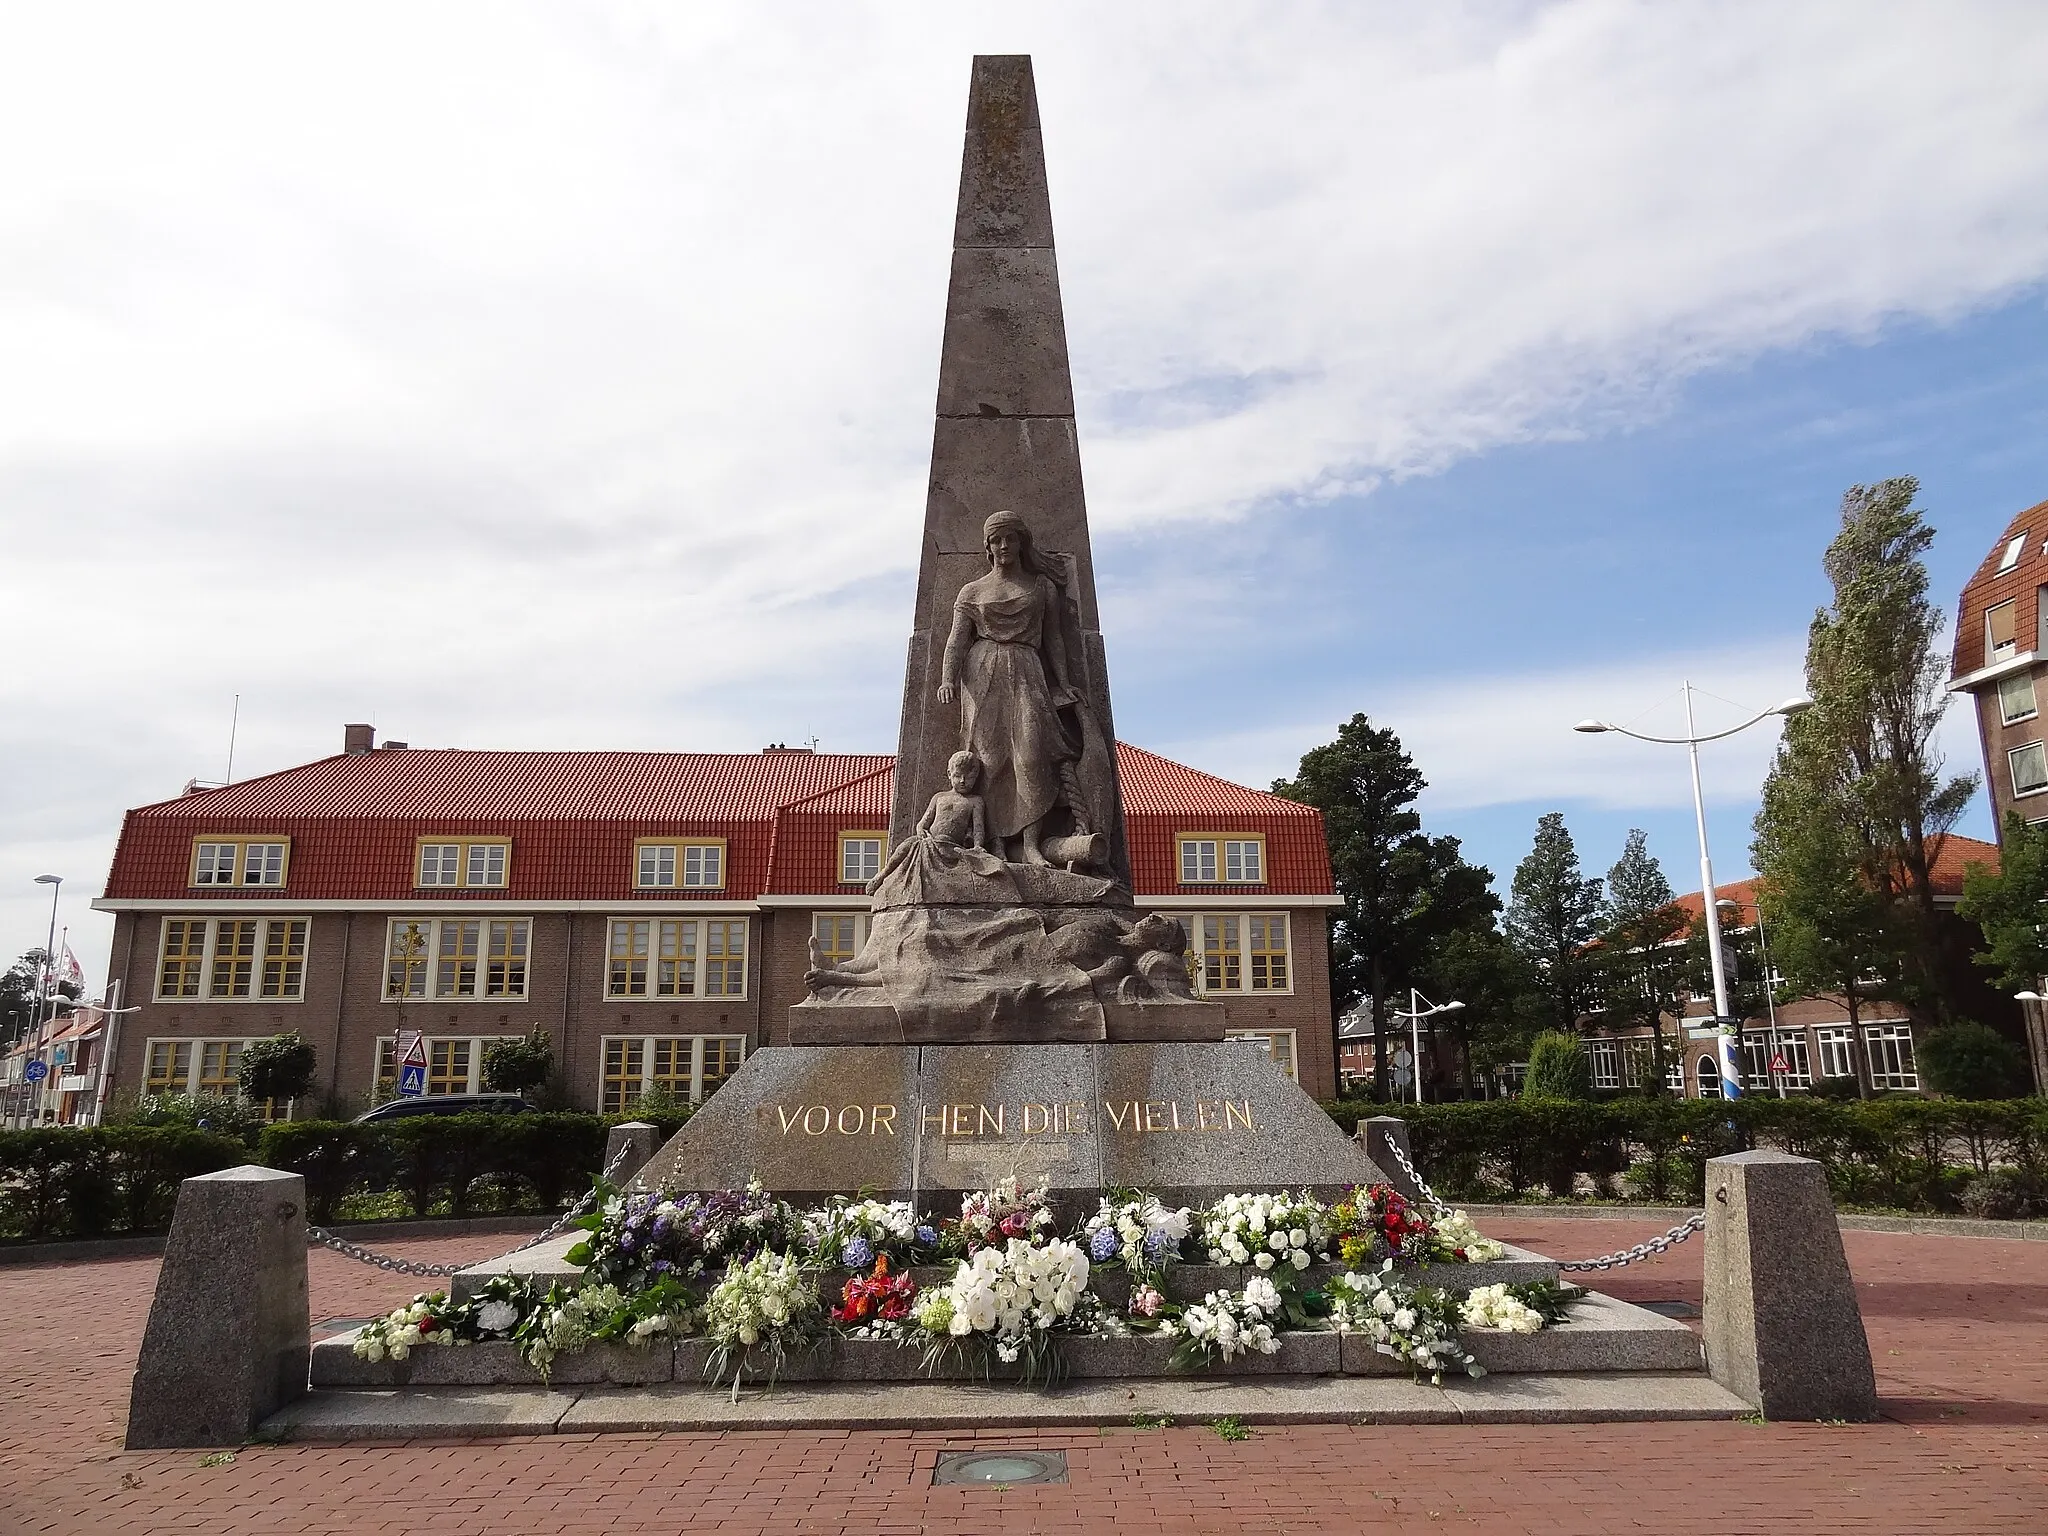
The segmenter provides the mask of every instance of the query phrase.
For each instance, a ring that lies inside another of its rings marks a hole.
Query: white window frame
[[[1892,1021],[1863,1026],[1873,1092],[1886,1090],[1918,1092],[1920,1084],[1911,1023]]]
[[[155,1002],[175,1004],[204,1002],[294,1004],[305,1001],[307,975],[310,968],[312,938],[310,917],[302,914],[228,913],[212,916],[182,914],[159,919],[159,936],[152,996]],[[249,993],[241,995],[213,990],[214,965],[221,922],[255,921],[257,930]],[[198,993],[194,995],[166,994],[162,989],[169,924],[173,922],[199,922],[205,924],[205,938],[202,946]],[[305,952],[301,957],[297,989],[294,993],[266,996],[263,992],[263,970],[272,927],[290,923],[304,924]]]
[[[1244,997],[1281,997],[1295,994],[1298,978],[1297,952],[1293,949],[1293,913],[1283,910],[1260,909],[1238,911],[1216,910],[1170,914],[1181,922],[1187,940],[1193,976],[1193,990],[1201,996]],[[1283,988],[1253,988],[1249,926],[1253,918],[1281,920],[1286,937],[1287,986]],[[1235,920],[1239,986],[1208,986],[1205,940],[1207,920]]]
[[[1618,1042],[1612,1039],[1592,1039],[1585,1043],[1591,1069],[1592,1084],[1595,1088],[1618,1089],[1621,1085],[1621,1051]]]
[[[2041,741],[2037,740],[2009,750],[2007,754],[2010,780],[2014,799],[2023,798],[2048,790],[2048,747]],[[2021,781],[2017,766],[2019,757],[2030,752],[2036,754],[2042,767],[2039,781],[2024,789],[2020,787]]]
[[[758,936],[750,917],[721,914],[702,917],[660,913],[654,914],[610,917],[606,923],[599,987],[602,1000],[608,1003],[661,1002],[690,1000],[739,1001],[749,996]],[[648,923],[647,990],[643,992],[614,992],[611,982],[614,931],[618,924]],[[661,923],[687,924],[694,928],[695,946],[690,991],[658,993]],[[741,986],[739,991],[711,992],[705,989],[710,958],[708,923],[740,924],[745,948],[741,957]]]
[[[880,831],[842,831],[838,837],[839,869],[839,884],[864,886],[878,875],[886,862],[888,847],[887,833]],[[868,869],[868,847],[873,849],[873,869]],[[859,849],[860,863],[856,866],[853,862],[853,849]]]
[[[2015,569],[2023,553],[2029,535],[2024,531],[2009,540],[2003,550],[1995,573],[2002,573]]]
[[[419,836],[416,840],[414,866],[414,888],[418,890],[471,889],[504,890],[509,884],[509,873],[512,854],[512,839],[505,837],[476,837],[456,834]],[[447,868],[446,856],[439,851],[453,847],[456,851],[453,863],[454,880],[440,878]],[[429,848],[436,850],[434,879],[428,880],[427,855]],[[496,864],[496,880],[491,878],[489,850],[502,850]],[[484,878],[475,878],[478,854],[484,854]]]
[[[827,919],[835,921],[851,920],[853,924],[854,955],[858,955],[866,946],[870,925],[870,913],[863,911],[847,911],[843,909],[817,910],[812,915],[811,937],[816,937],[818,920]]]
[[[606,1068],[610,1045],[614,1042],[637,1042],[641,1050],[641,1095],[650,1092],[655,1080],[653,1070],[656,1043],[666,1041],[691,1041],[691,1066],[688,1099],[691,1104],[701,1103],[704,1096],[703,1084],[706,1047],[711,1042],[737,1043],[742,1067],[750,1054],[746,1034],[727,1030],[708,1033],[683,1034],[672,1031],[649,1035],[616,1032],[600,1036],[598,1048],[598,1081],[594,1107],[603,1113],[607,1081]],[[627,1100],[619,1107],[623,1111],[631,1101]]]
[[[1205,832],[1176,833],[1177,882],[1182,885],[1264,885],[1268,883],[1267,838],[1262,832]],[[1229,873],[1234,859],[1238,874]]]
[[[188,872],[188,887],[198,889],[283,889],[289,869],[291,838],[277,835],[209,834],[195,837]],[[212,855],[202,866],[201,850],[208,850]],[[250,857],[254,850],[263,850],[259,863]],[[228,850],[226,863],[221,862],[219,850]],[[209,878],[201,878],[203,868]]]
[[[266,1036],[209,1035],[205,1036],[161,1035],[150,1037],[145,1041],[139,1077],[140,1091],[147,1093],[165,1091],[189,1094],[198,1094],[206,1047],[210,1045],[234,1045],[244,1049]],[[150,1062],[158,1044],[190,1046],[190,1056],[182,1086],[167,1089],[151,1087]],[[230,1096],[240,1096],[238,1087]]]
[[[485,1046],[496,1040],[520,1037],[506,1034],[482,1036],[421,1032],[429,1052],[428,1084],[433,1080],[431,1065],[433,1045],[437,1043],[465,1043],[469,1048],[464,1086],[436,1093],[431,1090],[413,1097],[437,1097],[481,1093],[482,1056]],[[371,1081],[373,1098],[388,1082],[392,1085],[390,1097],[396,1097],[397,1064],[395,1058],[396,1035],[381,1035],[372,1044]],[[393,1055],[393,1071],[388,1080],[383,1073],[384,1057],[388,1050]]]
[[[2017,612],[2016,599],[2009,599],[1986,609],[1984,613],[1985,657],[1987,665],[2009,659],[2018,653],[2018,635],[2016,619]],[[2013,637],[2002,648],[1994,641],[1992,625],[1993,616],[2005,610],[2010,610],[2013,617]]]
[[[1723,1097],[1719,1061],[1714,1055],[1700,1054],[1694,1065],[1695,1091],[1701,1099]],[[1713,1087],[1711,1092],[1706,1091],[1709,1084]]]
[[[1259,1044],[1292,1080],[1298,1083],[1298,1031],[1290,1028],[1225,1028],[1225,1040],[1249,1040]],[[1284,1044],[1284,1060],[1275,1047]]]
[[[725,889],[729,873],[729,839],[693,836],[652,836],[635,840],[633,875],[635,889],[708,891]],[[667,880],[662,879],[661,855],[665,850],[668,855]],[[654,856],[654,879],[646,879],[650,854]],[[706,863],[715,865],[715,877],[706,877]]]
[[[1849,1025],[1843,1024],[1818,1026],[1814,1031],[1819,1060],[1819,1075],[1824,1078],[1854,1078],[1857,1072],[1852,1050],[1853,1035]]]
[[[380,994],[383,1002],[392,1004],[481,1003],[510,1004],[528,1001],[532,991],[535,958],[532,917],[480,911],[443,916],[395,916],[388,918],[380,966]],[[475,979],[472,991],[443,993],[438,990],[441,958],[441,933],[444,925],[468,922],[479,924]],[[492,926],[501,923],[524,925],[526,932],[522,983],[518,991],[489,992]],[[402,926],[417,925],[425,935],[425,991],[392,995],[390,985],[393,937]]]
[[[2001,723],[2010,726],[2036,716],[2038,712],[2038,701],[2034,677],[2029,671],[2013,674],[1999,680],[1997,692]],[[2016,711],[2011,709],[2008,694],[2017,684],[2025,687],[2025,707]]]

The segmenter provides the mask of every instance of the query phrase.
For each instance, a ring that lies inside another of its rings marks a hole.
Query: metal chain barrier
[[[1591,1259],[1557,1262],[1561,1271],[1607,1270],[1660,1255],[1671,1247],[1688,1239],[1694,1232],[1702,1230],[1707,1222],[1705,1212],[1699,1212],[1667,1230],[1664,1234],[1615,1253]]]
[[[323,1228],[308,1225],[308,1245],[320,1245],[358,1262],[387,1271],[427,1277],[447,1277],[478,1264],[499,1262],[546,1242],[587,1211],[597,1194],[595,1186],[539,1233],[493,1259],[441,1264],[410,1260],[365,1248]],[[607,1182],[616,1171],[631,1147],[624,1144],[601,1175]]]
[[[1705,1227],[1706,1214],[1696,1213],[1659,1236],[1611,1254],[1589,1259],[1557,1262],[1559,1271],[1604,1271],[1658,1256]],[[1397,1140],[1389,1138],[1386,1144],[1403,1171],[1428,1205],[1439,1210],[1450,1208],[1423,1178]]]

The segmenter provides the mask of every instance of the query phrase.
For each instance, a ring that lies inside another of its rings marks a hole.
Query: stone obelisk
[[[935,432],[913,628],[909,643],[891,825],[891,844],[902,844],[935,793],[946,788],[946,762],[961,743],[961,707],[935,698],[955,599],[963,585],[990,569],[982,538],[985,520],[998,510],[1017,512],[1029,525],[1040,549],[1072,558],[1070,596],[1077,605],[1081,652],[1073,682],[1093,706],[1107,752],[1106,824],[1093,828],[1109,841],[1105,872],[1127,889],[1130,870],[1115,779],[1114,735],[1076,432],[1075,411],[1054,244],[1040,123],[1030,56],[995,55],[973,60],[938,390]]]

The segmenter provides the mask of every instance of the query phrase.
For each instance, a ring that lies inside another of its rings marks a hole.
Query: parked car
[[[423,1115],[452,1115],[475,1112],[505,1114],[537,1112],[537,1108],[517,1093],[464,1093],[395,1098],[372,1108],[356,1118],[356,1123],[380,1122]]]

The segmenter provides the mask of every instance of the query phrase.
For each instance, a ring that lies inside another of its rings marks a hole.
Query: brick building
[[[1976,710],[1995,825],[2002,828],[2007,813],[2016,810],[2029,822],[2048,820],[2048,738],[2042,728],[2039,693],[2048,680],[2048,606],[2041,598],[2048,586],[2048,501],[2016,514],[1960,595],[1949,692],[1969,694]]]
[[[1854,1076],[1853,1040],[1846,1005],[1838,996],[1820,995],[1792,998],[1742,1022],[1742,1065],[1746,1093],[1807,1093],[1817,1079]],[[1982,936],[1952,913],[1970,866],[1999,867],[1997,846],[1951,833],[1943,842],[1932,870],[1937,907],[1942,914],[1943,961],[1952,995],[1964,1015],[2017,1035],[2019,1007],[1970,960]],[[1859,1024],[1875,1092],[1925,1092],[1917,1062],[1916,1041],[1928,1022],[1902,1003],[1867,999],[1859,1004]],[[1711,996],[1691,1000],[1682,1019],[1664,1021],[1668,1086],[1688,1097],[1719,1097],[1720,1085]],[[1652,1070],[1648,1031],[1640,1026],[1616,1028],[1599,1013],[1585,1015],[1579,1026],[1598,1090],[1638,1086]],[[1720,888],[1724,931],[1753,931],[1758,922],[1753,881],[1743,880]],[[1703,912],[1700,892],[1679,897],[1676,905],[1696,922]]]
[[[101,908],[116,915],[110,965],[125,1000],[141,1005],[120,1033],[113,1090],[232,1091],[241,1048],[250,1039],[295,1030],[319,1053],[318,1095],[340,1109],[363,1106],[393,1078],[392,1041],[402,1029],[427,1036],[430,1093],[475,1090],[486,1044],[539,1027],[551,1037],[568,1096],[577,1107],[616,1110],[656,1086],[693,1100],[728,1076],[754,1047],[780,1043],[815,937],[828,957],[848,958],[866,939],[865,883],[886,856],[893,759],[775,747],[757,754],[415,751],[372,744],[368,727],[349,727],[343,753],[223,788],[201,790],[127,813]],[[1198,992],[1225,1004],[1231,1033],[1260,1038],[1313,1096],[1330,1097],[1335,1081],[1325,909],[1336,905],[1319,812],[1119,744],[1119,768],[1137,904],[1178,917],[1189,932]]]

